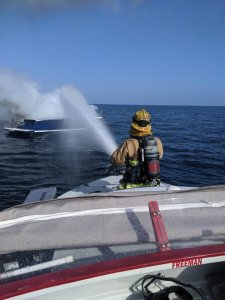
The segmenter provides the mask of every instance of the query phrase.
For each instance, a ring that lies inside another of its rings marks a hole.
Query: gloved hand
[[[107,175],[120,175],[124,173],[125,172],[125,168],[124,166],[120,167],[122,166],[116,166],[113,165],[109,166],[109,167],[107,171]]]

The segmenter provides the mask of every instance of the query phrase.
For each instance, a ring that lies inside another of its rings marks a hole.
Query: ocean
[[[161,180],[170,184],[186,186],[204,186],[225,184],[225,107],[170,106],[138,106],[116,105],[96,105],[101,113],[104,121],[118,145],[128,137],[131,118],[135,111],[141,108],[149,110],[152,116],[152,122],[153,134],[161,139],[164,147],[164,156],[161,162]],[[0,210],[22,203],[31,189],[52,186],[57,186],[57,196],[79,185],[107,176],[107,170],[110,165],[109,156],[95,147],[80,146],[80,137],[72,136],[73,143],[67,143],[67,139],[72,139],[66,136],[62,137],[57,134],[46,135],[30,138],[18,138],[7,136],[3,129],[4,123],[0,121]],[[83,132],[82,139],[89,141],[89,132]]]

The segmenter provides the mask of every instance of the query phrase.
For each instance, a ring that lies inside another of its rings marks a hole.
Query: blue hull
[[[5,127],[4,129],[10,133],[45,133],[54,132],[71,131],[85,129],[83,128],[77,128],[72,120],[66,119],[60,119],[40,120],[24,119],[24,121],[15,123],[15,126],[11,127]]]

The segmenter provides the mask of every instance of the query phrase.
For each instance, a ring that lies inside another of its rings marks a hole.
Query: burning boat
[[[51,119],[43,120],[29,119],[25,119],[23,120],[19,120],[13,121],[9,127],[4,127],[4,130],[8,132],[10,134],[40,134],[56,132],[65,132],[72,131],[81,130],[85,129],[85,126],[77,126],[77,122],[71,119]],[[99,116],[96,118],[99,119],[103,117]]]

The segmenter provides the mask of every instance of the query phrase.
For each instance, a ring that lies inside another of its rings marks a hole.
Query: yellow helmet
[[[133,117],[132,119],[131,128],[131,135],[134,136],[145,136],[151,134],[151,117],[149,113],[146,110],[142,109],[138,111],[137,111]]]

